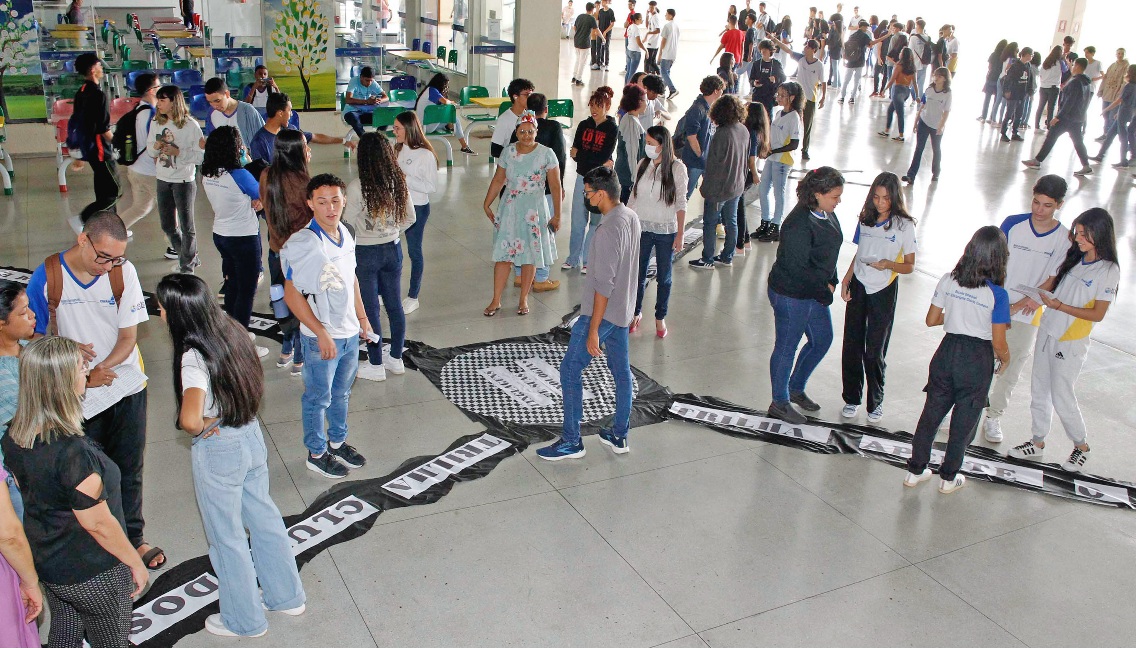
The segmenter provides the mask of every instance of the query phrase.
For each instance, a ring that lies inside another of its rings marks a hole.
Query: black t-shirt
[[[591,47],[591,36],[592,30],[598,27],[595,17],[585,13],[579,15],[576,19],[574,27],[575,31],[574,36],[574,47],[578,49],[585,49]]]
[[[753,57],[756,45],[755,41],[757,35],[757,31],[756,27],[750,27],[746,29],[744,45],[743,46],[743,60],[747,62],[751,61]]]
[[[616,23],[616,15],[613,9],[607,8],[609,9],[600,9],[598,13],[598,27],[602,33],[609,28],[608,27]]]
[[[88,81],[83,84],[74,97],[72,119],[79,119],[78,125],[85,137],[92,141],[97,141],[96,137],[110,130],[110,120],[109,107],[106,94],[95,84]],[[99,154],[98,161],[109,159],[106,155],[106,146],[95,147]]]
[[[577,149],[575,158],[577,174],[581,176],[611,160],[615,150],[618,132],[618,124],[613,117],[607,116],[605,120],[599,125],[590,117],[581,122],[577,128],[574,138],[572,148]]]
[[[91,534],[80,525],[73,511],[90,509],[104,500],[125,532],[125,524],[121,505],[119,468],[86,436],[64,436],[46,444],[37,440],[31,449],[21,448],[6,434],[0,441],[7,467],[18,483],[25,505],[24,525],[39,576],[46,583],[68,585],[84,582],[118,565],[120,561],[102,548]],[[104,485],[99,499],[91,499],[75,488],[92,474],[98,474]]]

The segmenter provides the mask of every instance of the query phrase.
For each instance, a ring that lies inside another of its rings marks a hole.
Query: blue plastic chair
[[[197,120],[205,121],[208,117],[211,108],[204,94],[197,94],[192,96],[190,104],[190,112]]]
[[[412,40],[412,45],[411,49],[414,51],[419,51],[421,47],[421,38],[416,38]]]
[[[173,83],[184,90],[189,89],[196,85],[203,85],[204,81],[200,70],[192,69],[186,70],[175,70],[173,76]]]
[[[149,70],[139,70],[137,71],[128,72],[126,76],[127,87],[131,89],[135,88],[136,81],[139,75],[147,73],[154,73]]]
[[[390,80],[389,88],[392,90],[396,90],[400,89],[405,90],[417,90],[417,82],[414,76],[407,75],[403,75],[401,76],[395,77]]]

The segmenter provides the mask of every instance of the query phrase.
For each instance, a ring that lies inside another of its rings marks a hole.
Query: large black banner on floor
[[[825,454],[856,454],[904,467],[911,454],[912,435],[905,432],[892,432],[878,427],[831,423],[814,419],[803,425],[793,425],[721,399],[690,394],[675,395],[668,409],[670,418],[696,423],[726,433]],[[1069,472],[1056,465],[1018,460],[1004,456],[988,448],[973,445],[968,447],[961,472],[970,477],[1070,499],[1136,510],[1132,497],[1136,484],[1102,477]],[[946,449],[942,444],[935,444],[929,464],[936,469],[941,463]]]

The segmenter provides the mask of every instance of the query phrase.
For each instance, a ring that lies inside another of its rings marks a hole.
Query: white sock
[[[333,449],[338,449],[342,446],[344,442],[338,442],[340,443],[333,442],[329,442],[330,447]]]

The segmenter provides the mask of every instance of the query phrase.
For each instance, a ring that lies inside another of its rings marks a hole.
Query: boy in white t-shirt
[[[1021,285],[1038,288],[1055,275],[1070,246],[1069,230],[1059,222],[1055,213],[1062,207],[1067,188],[1066,180],[1056,175],[1045,175],[1034,186],[1030,213],[1008,217],[1000,226],[1007,238],[1010,254],[1007,266],[1005,287],[1009,295],[1011,315],[1014,324],[1006,336],[1012,360],[995,380],[989,396],[984,432],[987,442],[998,443],[1004,439],[999,420],[1005,410],[1025,364],[1031,355],[1042,313],[1042,305],[1015,289]]]
[[[87,399],[109,390],[125,366],[142,374],[142,362],[137,346],[137,325],[149,319],[145,300],[135,267],[126,259],[127,231],[118,215],[110,211],[98,211],[87,220],[75,246],[49,258],[35,269],[29,281],[27,292],[30,307],[36,314],[36,335],[56,334],[80,342],[90,368],[87,385]],[[147,391],[144,384],[119,398],[108,408],[85,421],[84,433],[99,444],[120,469],[122,505],[128,538],[151,570],[165,563],[165,553],[145,542],[142,508],[142,480],[146,433]],[[58,302],[51,316],[52,285],[58,285]]]
[[[356,275],[355,242],[353,235],[340,220],[345,202],[345,183],[333,174],[319,174],[308,183],[308,204],[314,216],[309,225],[291,236],[280,251],[280,259],[285,278],[285,302],[300,322],[301,342],[306,360],[303,368],[304,392],[302,399],[304,442],[309,452],[306,462],[308,469],[333,479],[347,477],[348,468],[361,468],[366,459],[347,443],[347,416],[350,392],[357,373],[360,338],[366,339],[373,334],[365,314]]]

